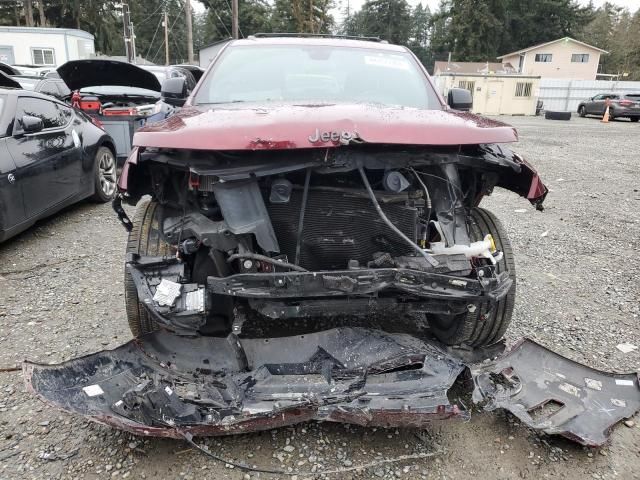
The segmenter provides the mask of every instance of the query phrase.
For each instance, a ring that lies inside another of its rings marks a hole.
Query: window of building
[[[517,82],[516,84],[515,97],[529,97],[531,96],[532,88],[532,82]]]
[[[32,61],[34,65],[56,66],[55,60],[54,49],[48,48],[32,48]]]
[[[475,87],[475,81],[461,80],[459,80],[458,84],[458,88],[465,89],[469,91],[473,94]]]
[[[552,62],[552,54],[536,54],[535,57],[535,62],[541,62],[545,63]]]
[[[588,63],[589,61],[589,54],[572,54],[571,58],[571,62],[574,63]]]

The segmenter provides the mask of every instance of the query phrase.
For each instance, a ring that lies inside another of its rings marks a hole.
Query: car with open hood
[[[57,68],[57,73],[71,91],[68,100],[73,106],[82,110],[89,115],[97,119],[116,141],[118,157],[125,158],[131,150],[131,143],[134,132],[143,125],[165,119],[175,108],[161,99],[161,83],[155,75],[132,64],[112,60],[90,59],[70,61]]]
[[[90,117],[54,97],[24,89],[15,79],[0,72],[0,242],[23,231],[39,220],[52,214],[73,203],[89,198],[97,202],[110,202],[116,194],[116,170],[114,142],[108,134],[94,123]]]

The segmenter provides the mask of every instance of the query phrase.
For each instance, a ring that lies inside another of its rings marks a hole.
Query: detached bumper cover
[[[209,337],[187,338],[159,332],[128,343],[114,350],[101,352],[54,366],[25,363],[24,370],[28,388],[47,402],[67,411],[84,415],[92,420],[143,435],[182,438],[180,431],[198,435],[217,435],[269,429],[308,420],[339,421],[363,425],[420,427],[435,419],[469,416],[447,400],[447,391],[465,367],[435,347],[407,335],[391,335],[371,330],[346,328],[292,337],[264,339],[213,338]]]
[[[598,371],[575,362],[545,348],[528,339],[523,339],[508,352],[491,365],[471,369],[476,387],[473,394],[475,403],[486,402],[485,409],[490,411],[499,408],[508,410],[529,426],[549,434],[559,434],[584,445],[596,446],[605,443],[613,426],[622,419],[633,416],[640,408],[640,392],[638,386],[638,377],[636,373],[623,375]]]
[[[527,339],[489,365],[476,363],[478,359],[410,336],[360,328],[342,328],[292,337],[258,339],[183,337],[159,331],[110,351],[104,351],[57,365],[41,365],[25,362],[23,368],[27,388],[48,403],[69,412],[140,435],[181,438],[185,435],[220,435],[263,430],[310,420],[345,422],[366,426],[400,427],[422,427],[435,420],[470,417],[469,411],[448,400],[448,392],[461,373],[470,370],[475,386],[472,398],[489,410],[504,407],[532,428],[551,434],[560,434],[585,445],[597,446],[605,442],[614,424],[640,410],[640,393],[637,374],[622,375],[599,372],[566,359]],[[539,407],[552,404],[558,407],[550,414],[538,414]]]

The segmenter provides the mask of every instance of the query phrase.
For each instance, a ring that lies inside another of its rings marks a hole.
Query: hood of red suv
[[[514,128],[506,124],[467,113],[448,110],[425,110],[364,104],[320,104],[316,105],[300,104],[243,104],[239,105],[214,105],[187,107],[162,122],[153,124],[136,131],[133,142],[135,146],[165,148],[213,150],[249,150],[272,149],[321,148],[338,146],[352,142],[379,144],[449,145],[517,142],[517,134]]]

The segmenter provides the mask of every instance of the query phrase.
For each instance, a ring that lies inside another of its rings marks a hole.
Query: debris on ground
[[[423,427],[435,421],[453,418],[468,419],[470,414],[462,401],[450,403],[447,394],[461,374],[468,368],[475,385],[473,400],[489,411],[499,408],[508,410],[531,428],[550,434],[559,434],[586,446],[600,446],[607,441],[612,426],[640,411],[640,393],[637,374],[616,374],[601,372],[570,360],[526,338],[491,362],[481,356],[470,362],[450,348],[405,334],[392,334],[373,329],[344,327],[296,336],[262,339],[230,337],[182,337],[166,332],[154,332],[122,346],[55,365],[24,364],[24,373],[29,389],[54,406],[138,435],[183,438],[187,435],[210,436],[262,430],[313,420],[349,423],[365,426]],[[296,447],[287,443],[282,451],[292,454]]]
[[[618,344],[616,348],[622,352],[623,353],[629,353],[639,348],[635,345],[626,342],[624,343]]]

